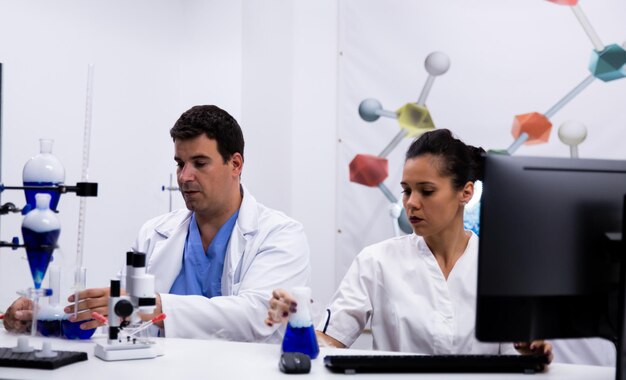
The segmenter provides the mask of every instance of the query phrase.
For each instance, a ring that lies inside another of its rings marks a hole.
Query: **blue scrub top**
[[[187,295],[201,295],[209,298],[222,295],[221,288],[221,280],[226,252],[229,240],[238,216],[239,209],[221,226],[205,253],[203,248],[199,229],[195,217],[195,213],[193,213],[190,221],[183,254],[183,264],[180,272],[173,284],[170,290],[170,294]]]

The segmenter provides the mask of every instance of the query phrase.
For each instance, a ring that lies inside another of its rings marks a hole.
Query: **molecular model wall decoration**
[[[387,146],[376,156],[368,154],[359,154],[349,163],[350,181],[371,187],[378,187],[390,203],[390,214],[393,223],[395,235],[413,232],[403,209],[398,200],[383,182],[388,177],[388,163],[386,157],[405,138],[414,138],[427,131],[436,128],[426,104],[427,98],[436,77],[446,73],[451,65],[447,55],[441,52],[433,52],[425,59],[425,67],[429,75],[416,103],[407,103],[396,111],[385,110],[379,101],[371,98],[363,100],[358,107],[359,114],[362,119],[369,122],[377,121],[381,116],[397,119],[400,130]],[[570,8],[593,45],[589,66],[590,74],[544,113],[532,112],[515,115],[511,131],[514,141],[507,149],[491,150],[497,153],[512,155],[523,145],[539,144],[548,142],[552,128],[551,118],[567,104],[597,79],[607,82],[626,77],[626,42],[622,45],[614,44],[604,45],[579,5],[577,0],[546,0],[552,3]],[[570,158],[578,158],[578,147],[585,139],[588,133],[585,125],[577,121],[567,121],[559,127],[558,134],[560,141],[570,147]],[[476,200],[465,208],[464,227],[479,234],[479,210],[480,184],[477,183]]]
[[[412,230],[405,213],[395,196],[383,182],[388,177],[388,162],[386,158],[392,150],[396,148],[405,137],[415,138],[424,132],[434,129],[435,127],[426,104],[427,98],[436,77],[447,72],[450,66],[450,60],[446,54],[439,52],[433,52],[425,59],[425,66],[429,75],[418,99],[417,103],[408,103],[394,112],[383,109],[382,105],[377,99],[366,99],[359,104],[359,115],[366,121],[372,122],[383,116],[397,119],[400,126],[400,130],[391,141],[381,152],[378,156],[366,154],[359,154],[349,163],[350,175],[350,181],[371,187],[378,187],[390,203],[390,215],[392,219],[395,234],[410,233]]]

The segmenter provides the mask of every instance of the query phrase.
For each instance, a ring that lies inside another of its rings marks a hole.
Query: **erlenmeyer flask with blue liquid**
[[[282,345],[282,352],[299,352],[308,355],[311,359],[315,359],[319,354],[319,348],[311,316],[310,306],[311,294],[310,288],[306,287],[297,287],[292,289],[291,293],[297,303],[297,311],[291,314],[289,320]]]
[[[53,143],[53,139],[40,139],[40,153],[36,155],[27,161],[23,169],[23,182],[24,186],[56,186],[64,183],[65,177],[65,171],[63,166],[59,159],[51,153]],[[51,198],[50,203],[50,209],[56,211],[61,193],[55,191],[47,190],[27,189],[25,191],[26,201],[32,211],[36,206],[35,194],[40,193],[49,194]]]

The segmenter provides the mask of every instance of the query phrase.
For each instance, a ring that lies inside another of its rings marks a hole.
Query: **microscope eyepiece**
[[[118,280],[111,280],[110,285],[110,297],[120,297],[120,281]]]
[[[142,268],[146,266],[146,253],[136,252],[133,256],[133,263],[132,261],[133,268]]]

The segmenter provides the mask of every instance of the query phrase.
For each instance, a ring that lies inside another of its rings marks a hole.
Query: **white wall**
[[[241,123],[246,139],[246,164],[243,180],[259,200],[269,206],[284,211],[304,224],[311,250],[312,284],[315,298],[319,305],[325,305],[335,288],[332,275],[334,268],[334,218],[335,163],[337,6],[334,0],[304,1],[277,0],[273,1],[247,1],[243,3],[242,117]]]
[[[38,151],[38,137],[55,138],[54,152],[66,166],[66,183],[73,184],[80,180],[87,63],[95,62],[94,106],[89,180],[99,182],[99,196],[87,200],[84,264],[88,269],[88,286],[104,286],[121,265],[124,253],[134,240],[138,228],[145,220],[168,210],[168,195],[160,190],[174,170],[173,147],[168,131],[180,114],[196,103],[215,103],[231,109],[236,117],[240,116],[241,4],[235,1],[193,1],[143,0],[106,2],[59,0],[55,1],[0,1],[0,59],[4,70],[3,111],[2,181],[7,184],[20,184],[23,163]],[[0,254],[0,310],[14,298],[16,291],[32,284],[23,252],[4,249]],[[73,195],[64,195],[59,206],[62,231],[59,243],[68,268],[74,263],[79,199]],[[2,240],[19,235],[20,215],[2,217]],[[6,190],[1,199],[23,205],[23,194]],[[72,267],[65,280],[71,284]],[[175,205],[183,205],[176,194]]]
[[[238,120],[242,118],[242,57],[243,19],[242,15],[243,9],[242,0],[185,0],[176,2],[182,11],[178,22],[180,33],[177,43],[180,50],[179,58],[181,86],[180,113],[194,105],[203,104],[215,104],[226,110]],[[185,205],[181,200],[181,206]]]
[[[337,82],[337,47],[338,9],[337,2],[333,0],[318,0],[316,1],[295,1],[293,14],[294,32],[292,115],[293,136],[291,153],[292,167],[292,181],[291,185],[292,201],[291,209],[293,216],[304,224],[310,242],[314,297],[321,309],[325,307],[337,285],[333,278],[335,267],[336,204],[335,199],[336,177],[337,168],[336,164]]]
[[[292,164],[291,157],[292,127],[291,123],[292,107],[291,100],[293,63],[292,30],[292,2],[288,0],[267,1],[249,1],[244,3],[242,15],[243,22],[242,45],[242,117],[240,121],[246,138],[245,167],[242,180],[259,201],[269,206],[289,213],[292,198],[289,186],[292,180]]]

